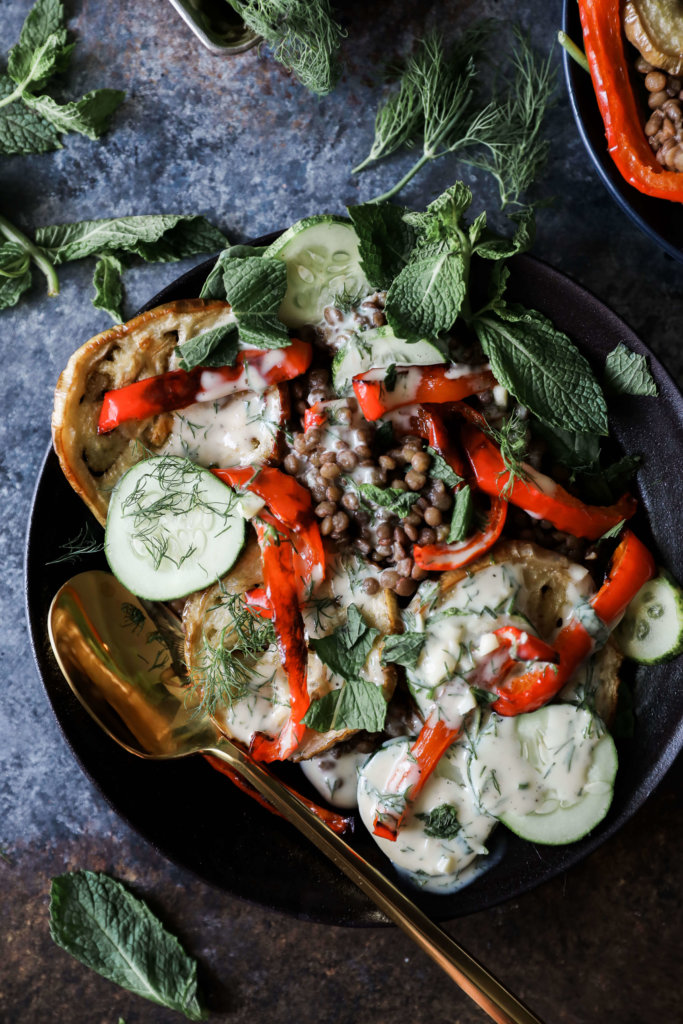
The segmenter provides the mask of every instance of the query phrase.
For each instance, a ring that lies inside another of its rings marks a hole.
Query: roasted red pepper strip
[[[238,467],[213,470],[214,475],[232,487],[250,491],[264,500],[273,516],[285,527],[297,536],[290,538],[303,569],[303,581],[307,586],[313,579],[322,580],[325,575],[325,552],[318,524],[315,519],[310,492],[289,475],[274,467],[265,466],[259,469]]]
[[[431,409],[421,406],[418,411],[417,416],[411,418],[411,429],[414,429],[416,436],[422,437],[436,451],[441,455],[457,475],[464,478],[465,474],[465,468],[462,458],[452,442],[448,429],[438,413]]]
[[[535,710],[551,700],[565,685],[582,662],[595,650],[597,645],[595,630],[586,629],[581,616],[574,614],[553,640],[553,645],[559,654],[559,665],[548,665],[505,679],[492,690],[500,695],[492,705],[494,711],[503,716],[510,716]],[[589,605],[596,618],[596,624],[608,631],[615,626],[628,605],[641,587],[656,574],[656,566],[651,554],[632,532],[627,530],[613,556],[607,578]]]
[[[369,421],[374,421],[393,409],[416,403],[438,403],[455,402],[495,386],[496,382],[490,370],[482,368],[453,377],[453,368],[441,365],[396,367],[393,389],[387,390],[385,383],[385,370],[371,370],[353,377],[353,388],[364,416]]]
[[[255,381],[265,388],[296,377],[307,370],[312,358],[311,344],[293,338],[289,347],[277,350],[246,350],[239,352],[235,367],[209,368],[197,367],[191,371],[177,370],[141,380],[105,393],[98,424],[98,433],[105,433],[132,419],[143,419],[165,412],[184,408],[198,401],[217,399],[238,391],[253,390]]]
[[[585,50],[601,115],[605,126],[608,150],[620,173],[626,181],[640,191],[648,195],[679,202],[683,201],[683,174],[665,169],[658,163],[645,135],[644,120],[640,113],[631,85],[629,63],[626,57],[621,22],[621,3],[617,0],[579,0],[579,9],[583,30]]]
[[[326,421],[326,414],[321,407],[321,403],[316,403],[305,410],[304,418],[304,433],[313,428],[321,427]]]
[[[296,749],[306,729],[301,720],[307,711],[310,701],[307,686],[307,668],[308,654],[299,602],[294,564],[294,551],[291,542],[279,532],[277,521],[265,512],[254,522],[261,551],[266,595],[271,606],[280,656],[287,675],[290,693],[290,715],[281,733],[273,739],[257,733],[252,740],[251,753],[256,759],[265,761],[284,760]]]
[[[460,542],[450,544],[442,543],[413,547],[414,563],[424,570],[441,571],[458,569],[471,563],[484,554],[496,543],[503,529],[506,519],[508,506],[506,501],[492,496],[490,510],[485,528]]]
[[[273,619],[273,610],[265,589],[261,587],[258,587],[244,593],[245,604],[249,609],[261,618]]]
[[[335,833],[343,834],[354,829],[354,817],[345,817],[320,806],[302,795],[280,780],[281,784],[307,807]],[[223,761],[211,755],[203,755],[211,766],[226,776],[243,792],[254,799],[270,812],[278,816],[282,816],[279,811],[248,782],[228,765]]]
[[[467,423],[462,429],[462,441],[473,471],[477,487],[493,497],[504,496],[507,501],[523,509],[536,518],[548,520],[558,529],[574,536],[595,540],[617,524],[633,515],[638,505],[630,495],[623,496],[612,506],[591,506],[583,503],[549,478],[526,464],[522,467],[526,479],[515,478],[510,482],[510,473],[496,444],[474,425]]]
[[[374,833],[386,839],[395,840],[411,804],[415,801],[443,755],[460,734],[462,725],[450,726],[433,714],[427,719],[410,751],[409,757],[397,766],[397,771],[389,779],[387,790],[391,794],[407,793],[402,811],[380,811],[373,824]],[[558,657],[557,652],[542,640],[509,624],[493,631],[500,644],[481,666],[493,665],[492,673],[485,684],[490,688],[507,673],[514,662],[535,660],[556,661]]]

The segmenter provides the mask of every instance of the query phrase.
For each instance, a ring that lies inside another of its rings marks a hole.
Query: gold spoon
[[[185,706],[187,690],[183,678],[176,674],[167,643],[174,619],[163,606],[150,606],[134,597],[110,573],[91,571],[73,577],[55,595],[49,613],[49,634],[53,649],[64,676],[82,705],[110,737],[131,753],[150,759],[168,759],[206,752],[226,762],[264,796],[296,828],[343,871],[371,900],[450,976],[462,990],[498,1024],[541,1024],[540,1020],[512,995],[503,985],[424,914],[406,895],[339,837],[261,765],[222,734],[214,720]]]

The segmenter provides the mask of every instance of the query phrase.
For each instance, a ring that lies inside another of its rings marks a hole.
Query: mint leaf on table
[[[212,251],[226,243],[225,236],[201,216],[171,215],[145,215],[82,221],[69,224],[47,226],[36,230],[35,241],[56,265],[106,252],[130,252],[150,262],[166,262],[208,251]]]
[[[471,322],[497,381],[540,420],[551,426],[573,431],[598,434],[608,434],[607,411],[604,397],[588,363],[566,335],[556,329],[548,319],[538,312],[510,306],[473,317]]]
[[[22,275],[9,277],[0,274],[0,310],[14,306],[19,300],[22,294],[30,288],[32,283],[32,279],[30,270],[26,270]]]
[[[474,512],[472,493],[469,485],[465,485],[456,495],[449,533],[447,540],[448,544],[462,542],[468,535],[471,529]]]
[[[108,89],[94,90],[75,102],[60,104],[41,92],[52,76],[66,69],[74,44],[68,42],[64,6],[56,0],[37,0],[24,22],[19,41],[8,53],[7,74],[0,76],[0,153],[9,154],[41,153],[61,148],[60,134],[76,131],[96,139],[108,129],[111,117],[125,97],[124,92]]]
[[[52,880],[50,912],[50,932],[54,941],[83,964],[124,988],[157,1004],[182,1013],[190,1020],[201,1021],[206,1016],[199,1003],[197,993],[197,964],[185,953],[177,939],[166,931],[144,902],[133,896],[123,885],[106,875],[84,870],[60,876]]]
[[[387,636],[384,642],[381,659],[382,665],[398,664],[410,669],[415,668],[426,639],[426,633],[410,632]]]
[[[404,218],[406,211],[401,207],[387,203],[368,203],[361,205],[347,208],[359,240],[359,248],[362,268],[368,280],[375,289],[388,289],[395,278],[406,265],[417,240],[417,232]]]
[[[606,358],[605,367],[605,379],[607,387],[612,391],[617,393],[638,396],[656,396],[658,392],[656,384],[651,374],[644,356],[630,350],[621,342]]]
[[[99,257],[93,276],[93,283],[96,293],[92,305],[107,312],[117,324],[122,321],[123,288],[121,277],[124,268],[121,260],[115,254],[104,254]]]
[[[190,370],[197,366],[233,366],[239,349],[237,324],[233,322],[199,333],[177,348],[177,352],[179,356],[178,365],[185,370]]]
[[[434,449],[428,446],[427,451],[432,460],[428,473],[431,478],[440,480],[450,488],[454,488],[463,482],[463,478],[458,475],[444,458]]]

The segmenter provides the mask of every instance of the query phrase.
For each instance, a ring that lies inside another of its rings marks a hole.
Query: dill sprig
[[[479,95],[477,61],[492,30],[490,21],[472,27],[455,45],[446,50],[435,32],[425,36],[417,52],[407,60],[397,91],[382,103],[377,112],[374,138],[369,154],[352,172],[356,173],[403,147],[410,148],[421,139],[423,152],[405,175],[389,190],[373,201],[385,201],[396,195],[425,164],[450,154],[493,175],[498,182],[502,206],[519,203],[521,194],[528,188],[547,159],[548,143],[541,136],[542,123],[554,89],[555,75],[550,65],[550,57],[541,62],[528,42],[519,32],[515,32],[517,43],[505,89],[487,100]]]
[[[320,96],[328,94],[337,83],[340,73],[338,53],[344,33],[341,27],[334,19],[329,0],[228,0],[247,26],[260,35],[271,49],[276,60],[295,73],[304,86]]]
[[[498,430],[488,425],[486,432],[498,445],[506,470],[509,474],[508,479],[500,495],[504,497],[509,494],[516,480],[528,480],[529,476],[524,466],[528,453],[528,444],[529,440],[527,426],[516,408]]]
[[[75,561],[81,557],[101,552],[104,547],[103,539],[96,536],[90,523],[86,523],[80,531],[73,537],[60,545],[61,554],[45,564],[50,565],[65,562]]]
[[[272,620],[260,617],[249,610],[242,595],[231,595],[223,590],[217,607],[225,607],[231,620],[211,642],[204,635],[202,651],[197,664],[190,675],[191,697],[199,697],[198,712],[214,714],[219,706],[231,707],[247,695],[257,680],[266,681],[257,671],[257,663],[266,651],[277,643],[277,638]]]

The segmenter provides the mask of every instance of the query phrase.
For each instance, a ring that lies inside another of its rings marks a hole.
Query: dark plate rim
[[[683,262],[683,241],[677,242],[675,237],[669,237],[667,231],[668,225],[659,229],[652,221],[653,217],[667,219],[667,211],[678,208],[676,215],[677,236],[683,240],[683,206],[641,193],[623,179],[607,150],[604,129],[592,86],[588,87],[589,75],[562,49],[563,70],[573,115],[581,138],[602,183],[619,207],[640,230],[661,247],[676,261]],[[582,32],[576,0],[563,0],[562,19],[562,29],[572,39],[580,45],[582,41]]]
[[[387,923],[357,891],[343,892],[347,880],[335,875],[341,894],[341,904],[329,908],[325,905],[300,907],[291,895],[269,902],[215,877],[202,862],[172,850],[136,816],[121,809],[99,771],[91,769],[79,735],[60,704],[60,686],[67,690],[48,645],[43,614],[43,596],[39,593],[36,554],[41,524],[41,491],[47,474],[58,462],[50,444],[46,452],[33,495],[26,536],[24,578],[30,642],[40,679],[61,731],[79,766],[116,814],[166,858],[238,898],[309,921],[356,926],[374,926]],[[613,835],[638,809],[657,786],[683,746],[683,709],[676,722],[667,721],[666,741],[659,755],[639,778],[638,784],[621,793],[606,820],[590,835],[572,846],[539,849],[522,843],[530,858],[530,871],[521,863],[513,889],[487,892],[486,882],[496,868],[453,896],[437,897],[406,890],[435,920],[445,920],[491,908],[528,891],[577,864]],[[565,275],[531,256],[516,257],[514,269],[535,295],[545,295],[552,306],[558,293],[567,296],[571,307],[585,316],[597,316],[605,331],[596,345],[605,345],[604,336],[619,337],[634,350],[647,357],[660,390],[660,399],[681,433],[678,443],[683,454],[683,398],[665,368],[620,318],[592,294]],[[197,284],[210,270],[216,258],[203,262],[171,283],[146,304],[141,312],[172,299],[197,293]],[[280,840],[282,829],[291,828],[268,816],[262,820],[273,822],[273,832]],[[515,847],[522,842],[506,834],[504,845]],[[677,564],[670,567],[683,577],[683,552]],[[258,812],[254,804],[244,797],[247,814]],[[255,242],[261,244],[277,237],[275,233]],[[676,553],[669,543],[668,562]],[[64,573],[64,579],[78,569],[73,567]],[[677,670],[683,681],[683,663]],[[136,764],[149,764],[126,756]],[[544,307],[538,297],[533,304]],[[377,865],[388,864],[380,857]]]

